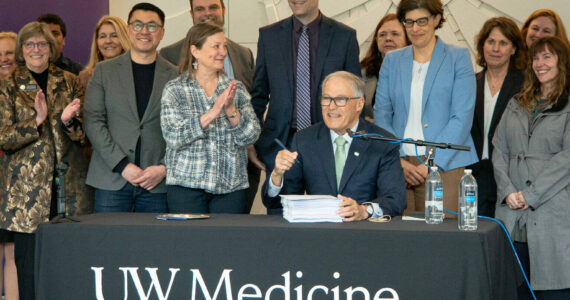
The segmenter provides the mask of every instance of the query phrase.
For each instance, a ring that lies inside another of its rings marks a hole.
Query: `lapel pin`
[[[354,152],[354,155],[357,157],[360,155],[359,152]]]

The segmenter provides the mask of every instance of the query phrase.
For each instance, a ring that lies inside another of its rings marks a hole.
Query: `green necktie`
[[[342,175],[346,159],[346,154],[344,146],[347,141],[341,136],[338,136],[335,140],[337,147],[335,154],[335,167],[337,183],[337,188],[339,188]]]

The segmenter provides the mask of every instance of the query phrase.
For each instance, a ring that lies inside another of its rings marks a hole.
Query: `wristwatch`
[[[368,214],[368,215],[367,219],[368,218],[372,217],[374,214],[374,209],[372,204],[369,203],[364,205],[366,205],[366,210]]]

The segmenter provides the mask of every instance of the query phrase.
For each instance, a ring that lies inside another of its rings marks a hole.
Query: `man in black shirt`
[[[57,43],[57,55],[58,59],[53,63],[58,67],[62,69],[78,75],[80,71],[84,69],[82,65],[68,58],[63,56],[62,51],[65,44],[66,30],[66,26],[62,19],[58,16],[54,14],[45,14],[38,17],[37,21],[42,23],[46,23],[49,27]]]
[[[87,177],[86,183],[96,188],[95,195],[95,212],[166,212],[166,189],[164,181],[166,170],[164,164],[165,145],[160,126],[160,101],[164,84],[177,76],[177,69],[163,58],[158,56],[156,50],[164,34],[164,13],[157,7],[148,3],[139,3],[132,8],[128,18],[128,33],[131,44],[131,50],[113,60],[100,62],[95,70],[87,88],[84,107],[85,115],[85,130],[94,150]]]

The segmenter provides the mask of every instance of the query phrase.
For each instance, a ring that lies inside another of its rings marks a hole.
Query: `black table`
[[[277,216],[235,215],[212,215],[209,220],[171,221],[154,220],[154,214],[110,213],[79,217],[80,223],[40,224],[37,233],[36,262],[36,283],[38,299],[145,299],[148,292],[148,299],[248,299],[257,297],[263,299],[393,299],[432,299],[516,299],[516,287],[522,278],[505,235],[496,223],[480,219],[478,232],[460,232],[454,219],[446,220],[441,225],[428,225],[423,222],[403,221],[397,217],[389,223],[374,223],[370,222],[344,223],[292,224]]]

